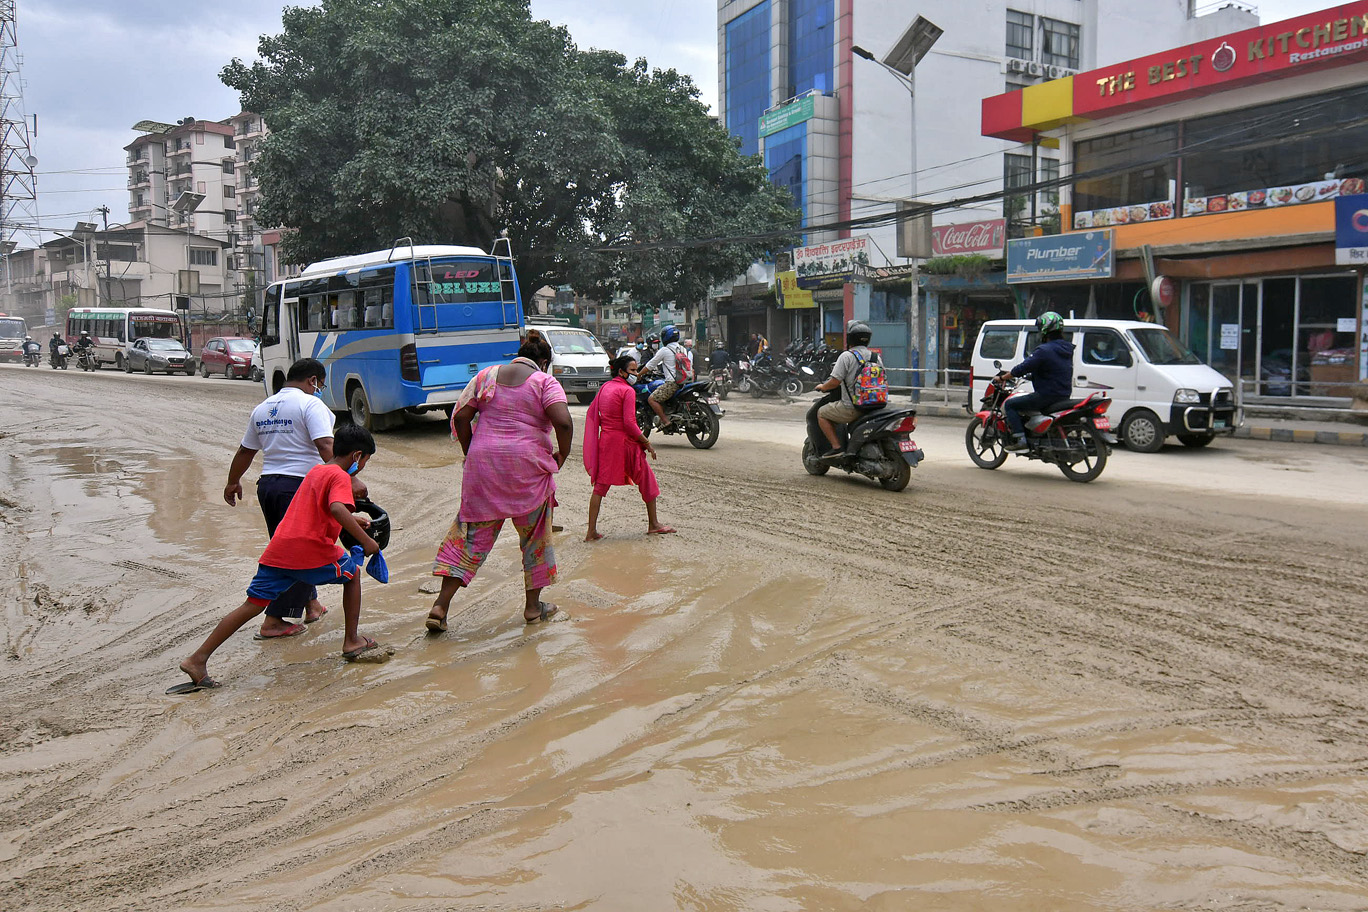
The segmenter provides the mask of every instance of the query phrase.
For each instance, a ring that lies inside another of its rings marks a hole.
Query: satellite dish
[[[38,158],[34,155],[30,154],[23,160],[26,166],[31,169],[37,167],[38,163]]]

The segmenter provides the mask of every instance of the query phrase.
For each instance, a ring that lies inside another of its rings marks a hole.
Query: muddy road
[[[0,368],[0,588],[5,646],[0,681],[0,908],[18,910],[529,910],[917,910],[1360,909],[1368,907],[1367,458],[1359,450],[1224,440],[1205,450],[1116,455],[1098,483],[1077,486],[1041,465],[976,470],[962,451],[963,421],[926,421],[916,436],[929,455],[901,495],[857,479],[806,477],[796,456],[799,408],[733,401],[716,449],[696,452],[679,437],[660,444],[661,513],[681,534],[647,539],[641,503],[619,488],[605,503],[600,544],[581,542],[589,488],[576,456],[561,479],[559,623],[523,627],[517,546],[505,539],[471,588],[454,601],[449,634],[425,635],[431,559],[458,503],[459,461],[438,420],[385,434],[363,478],[396,521],[388,587],[365,580],[362,631],[397,648],[385,666],[342,663],[340,606],[299,638],[262,644],[241,631],[212,660],[224,688],[177,699],[163,695],[182,659],[241,597],[266,534],[254,499],[231,509],[220,498],[227,465],[259,388],[243,382]]]

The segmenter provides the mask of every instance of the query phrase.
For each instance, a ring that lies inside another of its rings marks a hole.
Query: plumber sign
[[[1015,284],[1107,278],[1113,277],[1115,260],[1112,230],[1107,229],[1050,236],[1015,239],[1007,241],[1007,284]]]

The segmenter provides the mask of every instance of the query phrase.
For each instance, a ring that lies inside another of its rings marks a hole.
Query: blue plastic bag
[[[383,584],[388,583],[389,577],[387,566],[383,556],[383,552],[378,551],[371,556],[366,566],[366,572],[375,579]]]

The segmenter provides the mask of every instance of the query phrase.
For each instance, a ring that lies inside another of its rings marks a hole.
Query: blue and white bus
[[[509,242],[501,237],[490,254],[472,247],[411,244],[407,239],[388,250],[326,260],[308,266],[300,275],[269,286],[266,294],[260,347],[264,383],[269,393],[282,388],[290,363],[301,357],[315,357],[329,368],[323,399],[333,411],[348,412],[357,424],[378,431],[402,422],[403,414],[439,409],[449,410],[467,383],[483,368],[515,357],[524,316]]]

